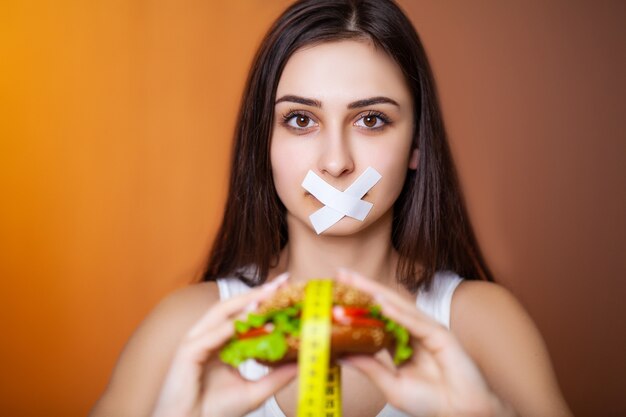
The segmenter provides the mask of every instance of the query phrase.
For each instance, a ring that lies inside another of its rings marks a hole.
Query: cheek
[[[272,149],[271,158],[272,174],[275,187],[278,194],[280,198],[284,202],[283,190],[287,187],[286,180],[290,177],[289,172],[289,165],[284,161],[288,160],[285,154],[281,153],[277,153]]]
[[[273,179],[278,195],[285,205],[291,196],[303,191],[300,185],[311,165],[305,159],[307,153],[295,146],[290,145],[288,141],[283,141],[279,137],[272,141],[270,152]]]
[[[365,155],[363,155],[365,161],[366,159],[368,165],[372,166],[379,170],[384,177],[396,178],[403,179],[409,166],[409,160],[410,146],[405,146],[404,143],[399,143],[392,146],[381,147],[380,149],[372,149]]]
[[[377,196],[377,200],[385,206],[395,201],[399,195],[405,182],[408,171],[408,167],[410,147],[402,143],[397,146],[376,152],[369,152],[367,165],[372,166],[381,173],[382,178],[377,187],[372,190],[373,194]]]
[[[392,203],[397,199],[401,191],[407,176],[407,166],[398,164],[397,161],[384,161],[388,163],[386,166],[381,165],[381,169],[383,169],[381,183],[381,193],[380,197],[385,201]]]

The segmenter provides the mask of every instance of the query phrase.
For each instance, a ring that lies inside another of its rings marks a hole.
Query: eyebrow
[[[318,100],[292,95],[286,95],[276,100],[275,104],[282,102],[291,102],[305,105],[320,108],[322,107],[322,103]]]
[[[365,107],[370,106],[376,104],[391,104],[399,107],[399,104],[394,100],[388,97],[380,96],[376,96],[378,97],[373,97],[355,101],[348,104],[346,108],[351,109]],[[305,105],[320,108],[322,107],[322,103],[319,100],[292,95],[286,95],[276,100],[275,104],[283,102],[291,102]]]
[[[374,97],[356,101],[348,104],[347,109],[351,109],[370,106],[376,104],[391,104],[399,107],[399,104],[394,100],[390,98],[382,96]]]

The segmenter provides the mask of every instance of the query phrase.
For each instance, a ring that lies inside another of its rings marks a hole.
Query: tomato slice
[[[369,309],[365,308],[355,307],[350,307],[345,306],[341,307],[345,316],[354,317],[360,317],[369,315]]]
[[[356,307],[334,306],[332,312],[333,318],[333,322],[345,325],[375,327],[384,327],[384,322],[380,320],[369,317],[366,317],[370,314],[369,309],[365,308]]]
[[[244,339],[258,337],[269,334],[271,330],[267,324],[265,326],[251,329],[244,333],[237,335],[238,340],[239,339]]]

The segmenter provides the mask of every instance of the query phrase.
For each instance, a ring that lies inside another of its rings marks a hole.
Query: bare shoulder
[[[152,310],[135,331],[125,346],[113,371],[111,379],[104,393],[90,414],[91,417],[110,415],[123,416],[143,416],[148,415],[157,397],[159,389],[179,342],[191,326],[213,305],[219,301],[219,291],[215,282],[206,282],[187,286],[176,291],[167,296]]]
[[[173,349],[186,332],[210,307],[219,301],[219,291],[215,282],[205,282],[187,286],[168,295],[154,308],[139,326],[125,347],[123,355],[137,346],[158,341]]]
[[[514,406],[520,415],[538,415],[567,416],[571,415],[559,389],[546,345],[537,327],[528,313],[512,293],[500,285],[482,281],[463,281],[454,293],[451,310],[451,331],[457,336],[464,348],[481,368],[489,384],[495,392]]]
[[[489,320],[492,325],[500,324],[526,326],[534,326],[533,322],[523,307],[511,292],[502,286],[494,283],[483,281],[467,281],[462,282],[454,293],[451,311],[451,330],[455,333],[459,332],[464,333],[464,329],[480,324],[484,320]]]
[[[162,321],[168,322],[172,321],[181,324],[194,321],[215,303],[219,301],[219,291],[216,282],[203,282],[190,285],[177,290],[165,297],[156,307],[142,324],[147,324],[151,321],[159,322]]]
[[[494,359],[493,353],[498,351],[500,355],[517,355],[528,354],[530,350],[535,350],[529,355],[537,357],[537,351],[542,357],[547,355],[545,345],[534,323],[526,311],[510,291],[500,285],[483,281],[463,281],[454,293],[452,301],[450,325],[451,330],[459,339],[465,348],[482,368],[489,368]]]

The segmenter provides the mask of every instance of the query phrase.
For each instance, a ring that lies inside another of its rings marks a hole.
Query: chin
[[[356,220],[348,217],[344,217],[338,222],[317,236],[324,237],[345,237],[349,236],[354,235],[361,232],[372,224],[372,219],[367,218],[363,221]],[[316,233],[311,224],[307,219],[308,224],[312,231]]]

